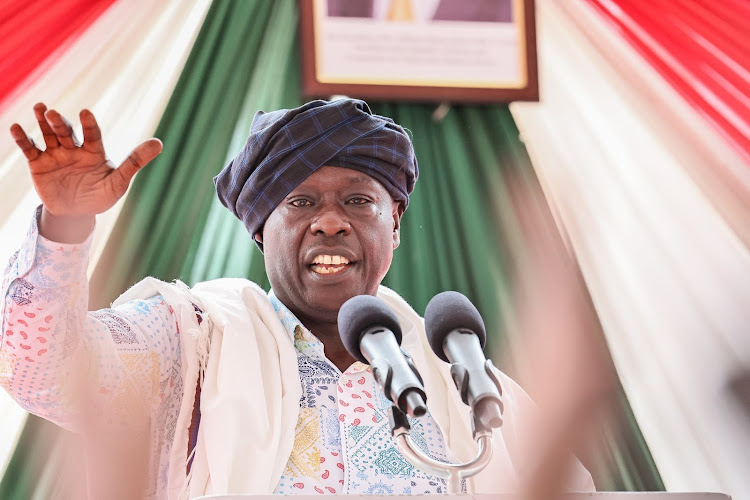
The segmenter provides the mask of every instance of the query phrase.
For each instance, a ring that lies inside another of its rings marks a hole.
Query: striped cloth
[[[267,113],[260,111],[254,117],[248,139],[243,149],[214,179],[218,196],[222,203],[243,222],[251,235],[256,235],[275,208],[288,194],[311,174],[323,166],[336,166],[354,169],[369,175],[381,183],[396,201],[406,208],[419,173],[412,143],[405,130],[389,118],[373,114],[365,101],[353,99],[342,99],[334,101],[315,100],[295,109],[286,109]]]

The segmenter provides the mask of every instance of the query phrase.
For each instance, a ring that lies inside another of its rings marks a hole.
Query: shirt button
[[[356,445],[356,441],[352,438],[351,437],[347,439],[347,446],[350,447],[350,448],[355,446]]]

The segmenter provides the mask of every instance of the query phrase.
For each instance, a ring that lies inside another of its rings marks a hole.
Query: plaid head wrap
[[[218,196],[221,202],[242,221],[251,235],[256,234],[279,203],[311,174],[323,166],[336,166],[354,169],[369,175],[381,183],[395,200],[406,209],[418,175],[417,162],[411,141],[404,129],[389,118],[373,114],[367,104],[363,100],[343,99],[331,102],[316,100],[295,109],[288,109],[265,113],[260,111],[256,114],[251,125],[250,134],[243,149],[214,179]]]

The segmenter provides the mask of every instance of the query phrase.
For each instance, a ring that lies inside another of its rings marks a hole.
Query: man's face
[[[401,211],[388,192],[377,180],[363,173],[347,168],[325,166],[313,173],[281,202],[268,218],[262,230],[256,237],[263,243],[266,269],[271,285],[278,298],[303,321],[307,319],[335,323],[340,306],[351,297],[363,294],[375,295],[378,287],[390,266],[394,249],[400,244],[398,231]]]

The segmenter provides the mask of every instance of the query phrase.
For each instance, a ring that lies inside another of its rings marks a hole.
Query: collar
[[[282,324],[289,335],[296,349],[301,353],[306,355],[324,360],[333,367],[334,365],[325,357],[324,344],[307,328],[301,322],[276,296],[272,289],[268,293],[268,297]],[[365,371],[369,366],[356,360],[344,373],[356,373]]]
[[[324,344],[302,324],[300,320],[281,302],[271,289],[268,293],[268,297],[282,324],[289,335],[296,349],[300,352],[307,355],[325,359],[324,348]]]

